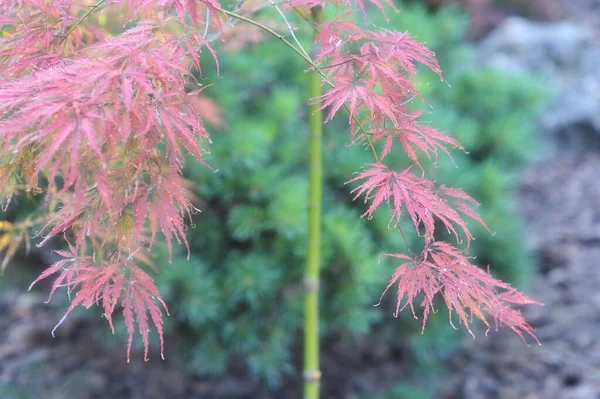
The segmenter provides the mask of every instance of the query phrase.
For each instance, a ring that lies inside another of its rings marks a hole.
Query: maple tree
[[[8,207],[12,197],[24,193],[47,193],[39,217],[14,226],[13,244],[1,243],[7,249],[6,262],[36,223],[42,222],[40,246],[61,233],[69,243],[69,251],[57,251],[64,258],[49,267],[33,283],[55,275],[50,294],[63,287],[75,294],[61,323],[75,307],[100,304],[112,329],[114,311],[122,310],[128,334],[128,360],[136,324],[148,356],[150,323],[156,328],[163,351],[162,315],[168,310],[150,276],[140,265],[151,263],[147,255],[158,233],[163,234],[170,252],[173,240],[188,247],[185,231],[196,211],[190,185],[182,176],[183,159],[188,153],[213,172],[204,159],[211,140],[202,120],[210,119],[210,106],[198,100],[202,87],[191,71],[201,71],[200,52],[208,52],[218,65],[214,41],[243,40],[243,34],[235,35],[235,28],[245,23],[275,37],[305,60],[312,77],[311,117],[311,200],[314,205],[311,234],[319,235],[320,144],[318,140],[321,111],[327,112],[325,122],[346,112],[353,144],[367,146],[375,159],[347,183],[360,183],[352,191],[355,199],[362,197],[369,205],[363,216],[370,217],[385,202],[391,213],[390,223],[404,236],[398,221],[406,214],[423,240],[423,249],[415,255],[407,244],[404,252],[389,255],[404,261],[396,270],[383,294],[397,283],[397,313],[409,305],[415,315],[414,301],[423,294],[423,328],[433,307],[435,294],[440,294],[449,309],[468,330],[473,315],[489,327],[488,316],[518,333],[536,336],[514,305],[536,303],[472,264],[466,253],[453,245],[436,239],[436,230],[443,225],[459,242],[472,239],[465,216],[486,226],[473,208],[477,202],[460,189],[437,186],[424,175],[423,157],[434,164],[441,152],[449,157],[451,148],[463,149],[453,137],[419,122],[421,113],[410,109],[410,102],[421,96],[415,86],[418,63],[443,76],[434,54],[407,33],[387,29],[369,30],[352,21],[353,12],[363,16],[368,5],[362,1],[270,0],[225,6],[215,0],[103,0],[87,4],[71,1],[7,0],[0,2],[0,136],[0,180]],[[317,308],[319,248],[309,248],[309,265],[306,279],[308,312]],[[300,15],[314,32],[314,56],[302,46],[286,15]],[[383,163],[397,142],[414,166],[398,171]],[[100,15],[123,16],[123,33],[98,26]],[[318,390],[318,360],[304,372],[313,392]],[[257,13],[266,8],[274,9],[283,24],[275,28]],[[318,334],[311,330],[307,342],[318,350]],[[323,10],[335,8],[335,17],[326,19]],[[380,0],[371,0],[371,5],[386,11]],[[311,242],[318,246],[318,236],[311,236]]]

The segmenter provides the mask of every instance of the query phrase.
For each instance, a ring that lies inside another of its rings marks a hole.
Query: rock
[[[530,21],[516,17],[508,19],[485,39],[480,44],[481,59],[484,64],[515,72],[532,72],[546,79],[555,99],[553,103],[540,119],[542,131],[558,135],[563,133],[558,147],[587,147],[590,141],[600,143],[600,70],[600,48],[596,42],[592,31],[570,22],[544,23]]]
[[[27,323],[17,324],[11,327],[8,333],[8,338],[7,340],[9,344],[22,349],[26,349],[35,347],[39,345],[47,345],[51,343],[52,338],[50,334],[51,327],[46,324],[41,323],[37,324],[33,322],[29,322]]]
[[[597,398],[598,396],[599,390],[595,387],[588,385],[584,385],[586,386],[581,386],[574,389],[570,389],[565,391],[563,398],[568,399],[582,399]]]
[[[32,318],[33,311],[36,307],[45,302],[48,299],[39,293],[35,292],[23,292],[14,300],[12,310],[17,317],[24,318]]]
[[[95,393],[99,393],[104,391],[109,383],[108,378],[103,374],[99,372],[95,371],[90,371],[86,373],[85,379],[85,383],[89,390]]]
[[[560,398],[560,394],[562,386],[562,384],[558,376],[552,375],[543,380],[543,388],[541,392],[540,391],[537,397],[543,398],[541,397],[548,398]]]
[[[561,84],[567,86],[571,83],[578,83],[590,76],[599,77],[597,66],[600,62],[600,52],[594,40],[593,32],[569,22],[543,23],[530,21],[519,17],[511,17],[480,43],[481,58],[487,63],[503,69],[542,73],[548,78],[559,79]]]

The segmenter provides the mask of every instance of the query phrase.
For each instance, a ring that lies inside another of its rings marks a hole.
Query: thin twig
[[[105,0],[100,0],[99,2],[92,6],[67,32],[61,40],[60,44],[64,43],[70,34],[80,25],[94,12],[107,1]]]
[[[303,53],[306,57],[310,58],[309,54],[306,51],[295,35],[293,27],[291,25],[283,12],[279,6],[272,0],[268,0],[269,3],[273,5],[284,21],[292,37],[298,46],[298,47]]]
[[[256,26],[261,29],[275,37],[281,41],[289,47],[300,56],[312,67],[313,67],[326,82],[333,86],[333,84],[310,57],[304,54],[302,50],[299,49],[295,46],[281,34],[277,32],[263,24],[257,21],[234,12],[222,9],[220,11],[225,14],[233,18],[235,18],[248,23],[252,25]]]

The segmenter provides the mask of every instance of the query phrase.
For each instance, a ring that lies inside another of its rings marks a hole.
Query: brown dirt
[[[441,392],[440,397],[444,399],[458,398],[471,399],[517,398],[538,399],[588,399],[600,397],[600,336],[596,333],[600,327],[600,266],[600,180],[598,176],[600,165],[599,136],[596,148],[592,147],[577,154],[562,154],[559,159],[540,162],[525,174],[521,189],[521,200],[523,212],[528,218],[533,244],[540,257],[542,272],[529,294],[544,303],[545,307],[529,307],[523,312],[535,329],[542,346],[533,345],[528,347],[510,332],[502,331],[488,339],[477,340],[469,344],[462,354],[451,361],[451,368],[457,371],[450,383]]]

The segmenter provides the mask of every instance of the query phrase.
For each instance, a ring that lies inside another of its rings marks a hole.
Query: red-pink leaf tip
[[[417,231],[424,230],[424,238],[427,244],[434,240],[435,225],[436,221],[441,221],[448,231],[459,239],[459,229],[463,234],[469,244],[473,237],[461,215],[461,213],[474,219],[486,226],[479,216],[470,206],[478,205],[476,201],[461,190],[448,188],[444,186],[436,187],[432,181],[417,176],[411,172],[411,168],[398,172],[390,170],[386,165],[380,163],[368,164],[368,168],[360,173],[347,183],[362,181],[360,185],[352,190],[355,199],[363,195],[365,203],[371,202],[363,216],[372,217],[376,209],[384,202],[388,204],[391,211],[390,223],[397,225],[403,212],[407,212]]]
[[[36,283],[54,274],[59,274],[52,286],[49,300],[59,287],[66,287],[69,293],[76,293],[68,309],[52,332],[53,336],[57,328],[63,323],[74,308],[80,305],[88,308],[95,304],[102,306],[105,316],[114,334],[113,314],[120,302],[128,336],[127,359],[129,363],[136,323],[144,345],[144,360],[148,361],[150,322],[154,325],[159,337],[161,356],[164,360],[164,333],[162,323],[163,310],[168,314],[168,309],[151,277],[139,267],[129,261],[102,262],[98,265],[90,256],[80,256],[75,248],[71,246],[69,251],[56,251],[65,258],[55,263],[46,270],[31,284],[30,289]]]
[[[381,299],[393,285],[397,283],[397,300],[395,316],[409,305],[414,317],[417,318],[413,302],[422,293],[423,320],[422,327],[424,331],[429,314],[434,311],[434,297],[440,294],[449,310],[450,323],[452,324],[452,311],[457,314],[459,322],[463,324],[469,333],[474,336],[470,328],[470,324],[475,316],[490,329],[489,317],[494,319],[496,331],[499,325],[506,325],[525,340],[524,334],[529,335],[540,345],[532,327],[525,321],[519,310],[511,308],[511,305],[540,304],[517,291],[509,285],[498,280],[471,263],[464,253],[445,242],[435,242],[428,245],[419,256],[410,256],[402,254],[394,254],[386,255],[402,260],[402,264],[397,268],[381,296]]]

